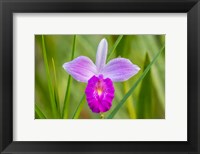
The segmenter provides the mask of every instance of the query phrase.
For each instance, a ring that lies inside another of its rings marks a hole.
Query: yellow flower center
[[[99,96],[102,95],[103,91],[104,93],[104,82],[103,84],[102,80],[101,80],[97,82],[96,87],[97,88],[95,88],[97,93]]]
[[[101,90],[103,89],[99,88],[97,90],[98,95],[101,95],[103,91]]]

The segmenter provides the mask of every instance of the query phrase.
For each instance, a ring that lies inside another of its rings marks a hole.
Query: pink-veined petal
[[[84,56],[79,56],[81,57],[78,57],[71,61],[63,64],[63,67],[66,71],[68,73],[75,79],[80,82],[88,82],[88,81],[91,77],[97,73],[97,70],[95,65],[89,58]]]
[[[112,60],[108,62],[108,63],[104,68],[102,72],[102,73],[105,78],[109,78],[113,81],[116,82],[120,82],[128,80],[130,78],[136,74],[137,74],[140,69],[137,65],[133,64],[130,60],[123,58],[116,58]]]
[[[105,65],[106,61],[107,55],[108,44],[106,39],[102,39],[99,44],[97,49],[96,58],[96,64],[98,72],[102,72],[101,71]]]

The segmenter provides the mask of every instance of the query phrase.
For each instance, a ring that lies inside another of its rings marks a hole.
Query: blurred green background
[[[55,117],[52,111],[51,102],[45,65],[42,44],[42,35],[35,35],[35,119],[45,119],[62,118],[62,113],[69,75],[63,68],[62,65],[66,62],[71,61],[74,35],[44,35],[44,41],[46,48],[46,56],[49,69],[50,78],[56,100],[56,106],[61,113]],[[114,117],[116,119],[161,119],[165,118],[165,52],[162,52],[145,77],[139,84],[135,90],[120,109]],[[127,58],[137,65],[141,68],[140,72],[127,81],[119,83],[114,83],[115,91],[115,96],[110,110],[104,114],[105,117],[110,114],[115,107],[141,75],[148,65],[165,44],[165,35],[124,35],[113,53],[111,58],[122,57]],[[95,63],[97,47],[102,38],[106,38],[108,42],[108,52],[109,52],[120,35],[76,35],[76,40],[74,58],[81,56],[87,56]],[[85,83],[78,82],[72,78],[71,80],[68,112],[68,118],[71,119],[75,112],[84,93],[86,85]],[[85,98],[84,99],[80,114],[78,118],[81,119],[99,119],[100,115],[92,112],[89,108]]]

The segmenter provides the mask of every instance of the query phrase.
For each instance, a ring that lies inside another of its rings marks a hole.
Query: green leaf
[[[140,92],[139,93],[139,99],[136,105],[137,111],[137,115],[138,119],[153,119],[164,118],[165,114],[164,113],[164,109],[163,109],[158,96],[158,91],[155,87],[154,81],[153,81],[151,69],[147,74],[143,80],[141,84]],[[150,61],[148,53],[147,52],[144,64],[144,69],[147,68]],[[145,98],[144,96],[145,93]]]
[[[111,49],[107,58],[107,61],[109,61],[116,48],[120,42],[123,37],[123,35],[120,35]]]
[[[132,119],[136,119],[136,113],[133,101],[132,97],[130,96],[127,100],[127,105],[126,103],[127,107],[126,105],[129,115],[129,117]],[[123,84],[125,93],[127,93],[129,88],[129,86],[128,82],[124,82]]]
[[[136,45],[135,36],[133,35],[124,35],[123,38],[118,46],[116,50],[116,57],[120,57],[129,58],[134,55],[134,57],[138,54],[134,51],[133,47],[138,46]],[[130,52],[131,51],[133,52]]]
[[[134,84],[128,92],[119,103],[110,114],[107,118],[110,119],[114,117],[115,115],[123,105],[126,101],[128,98],[136,88],[138,85],[144,78],[149,71],[151,67],[155,62],[159,56],[162,52],[162,50],[163,52],[165,48],[163,45],[163,47],[157,54],[151,62],[147,67],[143,73],[140,77]]]
[[[136,107],[137,105],[137,115],[138,119],[139,119],[151,118],[152,116],[152,105],[153,107],[152,100],[152,89],[154,85],[152,83],[151,70],[149,70],[149,71],[146,75],[144,79],[142,80],[141,85],[141,86],[139,94],[139,98],[140,98],[138,101]],[[143,70],[145,70],[148,66],[150,62],[149,56],[147,52],[144,63],[144,67]],[[145,98],[144,96],[145,93]]]
[[[51,101],[50,99],[49,92],[47,86],[47,84],[45,82],[46,78],[42,79],[38,72],[37,71],[36,69],[35,72],[35,89],[38,89],[36,90],[35,91],[35,102],[38,102],[39,106],[41,103],[43,107],[44,105],[45,110],[49,112],[47,113],[51,114],[46,116],[48,117],[51,117],[52,119],[52,113],[51,106],[49,102]]]
[[[54,94],[55,98],[56,106],[58,110],[58,112],[61,118],[60,108],[60,105],[58,93],[58,89],[57,78],[55,64],[53,57],[52,60],[53,71],[54,77]]]
[[[39,118],[40,119],[46,119],[46,117],[43,113],[39,108],[35,102],[35,111]]]
[[[70,98],[70,87],[72,78],[69,74],[67,85],[65,97],[64,101],[63,112],[62,111],[63,115],[62,117],[65,119],[67,119],[69,115]],[[76,35],[74,35],[73,42],[72,52],[71,59],[72,61],[74,58],[74,56],[76,44]]]
[[[78,119],[84,105],[85,101],[85,96],[84,94],[80,101],[76,110],[72,118],[74,119]]]
[[[46,74],[48,84],[50,99],[51,107],[53,114],[54,118],[58,118],[58,115],[56,106],[54,93],[51,80],[50,75],[49,67],[46,53],[45,40],[44,36],[42,34],[42,48],[44,61]]]

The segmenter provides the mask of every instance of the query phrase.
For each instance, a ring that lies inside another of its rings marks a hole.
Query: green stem
[[[104,117],[103,113],[100,113],[100,119],[104,119]]]
[[[107,118],[108,119],[110,119],[114,117],[115,115],[126,101],[128,98],[136,88],[137,86],[142,80],[146,75],[150,69],[151,67],[155,62],[159,56],[162,52],[162,50],[163,52],[165,48],[163,45],[163,47],[157,54],[151,62],[147,67],[143,73],[140,77],[134,84],[131,88],[126,94],[120,102],[114,109]]]
[[[63,115],[62,113],[63,116],[61,116],[65,119],[67,119],[69,115],[69,111],[70,99],[70,89],[71,81],[72,79],[70,75],[68,78],[66,93],[64,101],[63,112],[62,111]],[[74,35],[73,42],[72,52],[71,59],[72,61],[74,58],[75,49],[76,41],[76,35]]]

